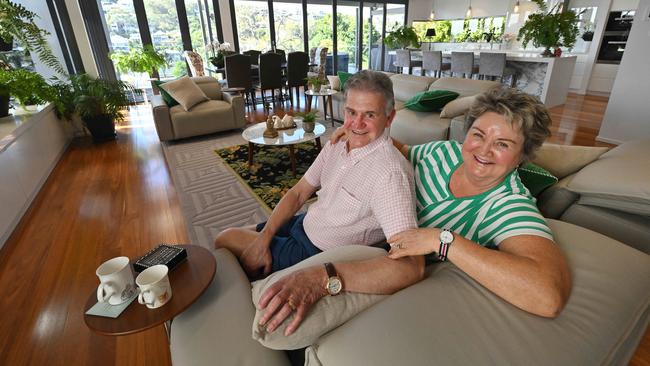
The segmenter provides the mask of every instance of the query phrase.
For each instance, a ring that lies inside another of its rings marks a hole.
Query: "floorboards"
[[[184,217],[152,123],[150,107],[146,105],[131,109],[128,120],[119,127],[117,141],[94,145],[87,137],[73,141],[16,229],[0,252],[0,365],[171,365],[171,359],[164,329],[159,327],[134,335],[115,337],[97,335],[85,326],[82,313],[85,302],[94,292],[98,281],[94,273],[97,266],[106,259],[120,255],[136,257],[161,242],[187,242]],[[607,102],[607,98],[571,95],[566,105],[552,109],[553,124],[551,141],[559,144],[604,145],[595,141]],[[630,365],[650,366],[650,337],[647,331],[645,337]],[[250,122],[265,120],[265,114],[259,109],[248,112]]]

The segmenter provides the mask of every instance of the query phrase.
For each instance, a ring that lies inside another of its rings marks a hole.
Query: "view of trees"
[[[487,42],[486,34],[491,34],[491,42],[500,42],[505,28],[505,17],[486,17],[484,18],[475,18],[448,20],[420,21],[414,21],[413,26],[421,39],[425,42]],[[431,38],[430,40],[425,37],[426,31],[430,28],[435,28],[436,32],[436,36]]]

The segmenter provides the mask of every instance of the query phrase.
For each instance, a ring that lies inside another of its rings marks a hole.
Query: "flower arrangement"
[[[207,51],[213,55],[209,59],[212,64],[218,67],[223,67],[224,57],[234,52],[233,48],[229,42],[225,42],[221,43],[216,40],[205,45]]]

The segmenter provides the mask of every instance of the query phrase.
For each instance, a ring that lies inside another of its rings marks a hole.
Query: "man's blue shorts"
[[[270,249],[272,257],[272,273],[291,266],[303,260],[321,252],[321,250],[314,245],[307,236],[303,227],[304,213],[293,217],[276,232],[271,242]],[[256,231],[259,232],[264,228],[266,222],[256,225]]]

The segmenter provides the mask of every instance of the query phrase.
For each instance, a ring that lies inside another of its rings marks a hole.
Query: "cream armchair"
[[[242,96],[235,96],[222,92],[218,82],[214,77],[205,76],[191,78],[206,95],[210,99],[194,106],[189,111],[185,111],[180,105],[168,106],[161,95],[154,95],[151,101],[155,125],[160,141],[166,141],[202,135],[228,130],[242,128],[246,124],[244,100]]]

